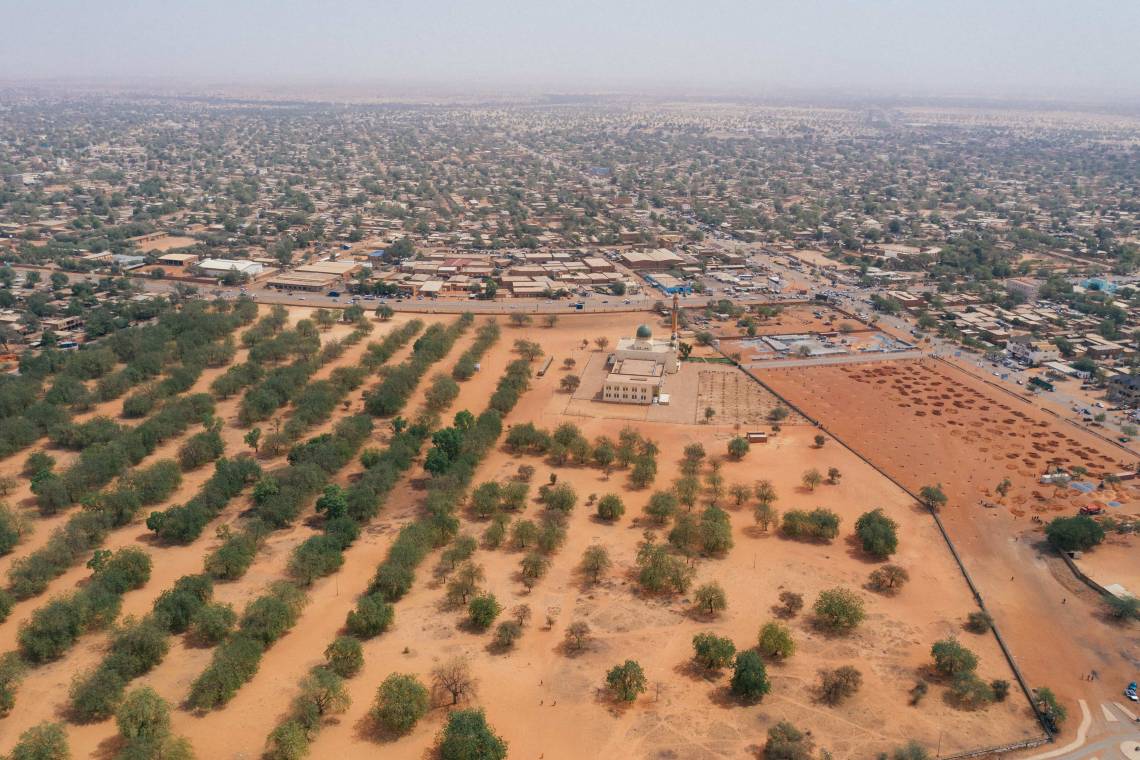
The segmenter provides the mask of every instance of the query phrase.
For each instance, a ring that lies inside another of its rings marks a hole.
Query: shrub
[[[814,744],[810,737],[787,721],[781,721],[768,730],[767,740],[763,752],[763,760],[811,760],[814,756]]]
[[[440,760],[503,760],[507,755],[507,743],[495,734],[487,723],[482,710],[460,710],[451,713],[442,734],[438,750]]]
[[[360,641],[352,636],[339,636],[325,649],[324,654],[328,668],[342,678],[351,678],[359,672],[363,665],[363,653]]]
[[[749,452],[750,444],[746,437],[736,436],[731,439],[727,445],[728,455],[735,460],[740,460]]]
[[[977,634],[984,634],[989,632],[993,624],[993,620],[989,613],[984,611],[977,611],[969,613],[965,626],[968,631]]]
[[[711,633],[698,633],[691,639],[694,651],[694,659],[703,667],[709,670],[717,670],[730,665],[734,660],[736,649],[732,641],[724,637],[719,637]]]
[[[207,575],[192,575],[179,578],[175,583],[173,588],[163,591],[153,605],[155,619],[171,633],[182,633],[188,629],[196,613],[212,595],[212,581]]]
[[[999,702],[1004,701],[1008,696],[1010,689],[1010,683],[1006,680],[1000,679],[996,679],[990,682],[990,687],[994,695],[994,699]]]
[[[63,726],[59,723],[43,722],[28,729],[21,734],[17,743],[8,756],[9,760],[68,760],[71,756],[67,741],[67,735]]]
[[[948,693],[949,699],[957,706],[963,709],[976,709],[984,706],[994,701],[995,695],[990,685],[971,672],[961,672],[953,677]]]
[[[758,639],[758,647],[762,655],[777,659],[784,659],[791,656],[795,650],[795,643],[788,628],[776,622],[768,622],[761,628]]]
[[[884,594],[894,594],[909,580],[909,573],[902,567],[891,564],[887,564],[871,572],[867,583],[871,589]]]
[[[129,693],[116,713],[116,722],[119,728],[120,735],[129,741],[141,740],[146,741],[160,740],[168,735],[170,726],[169,709],[164,700],[150,687],[141,687]]]
[[[930,760],[930,756],[926,749],[916,741],[910,740],[903,746],[895,749],[891,756],[891,760]]]
[[[178,450],[178,462],[183,471],[193,470],[221,456],[225,445],[217,430],[208,430],[196,434],[187,440]]]
[[[1102,598],[1109,617],[1113,620],[1120,622],[1125,622],[1140,619],[1140,599],[1130,596],[1119,596],[1109,593]]]
[[[198,646],[212,646],[216,645],[225,639],[233,629],[237,620],[237,614],[230,605],[221,603],[213,603],[201,606],[194,615],[190,625],[189,636]]]
[[[597,503],[597,514],[601,519],[609,521],[615,521],[621,518],[625,511],[624,505],[620,497],[615,494],[606,494],[599,499]]]
[[[276,727],[271,732],[267,740],[267,749],[263,756],[267,760],[301,760],[309,754],[309,735],[307,730],[298,720],[290,719]]]
[[[1057,730],[1067,717],[1067,710],[1060,704],[1051,690],[1046,687],[1033,689],[1034,700],[1041,713],[1050,724]]]
[[[818,693],[821,700],[830,705],[835,705],[855,694],[861,686],[862,678],[860,671],[851,666],[842,666],[838,668],[822,670],[819,673]]]
[[[358,601],[356,609],[348,613],[346,621],[346,628],[351,635],[361,639],[367,639],[372,638],[388,630],[394,621],[394,608],[381,593],[374,593],[363,597]]]
[[[853,592],[847,588],[838,587],[821,592],[813,606],[813,610],[821,625],[830,630],[838,632],[850,631],[863,621],[865,614],[863,601]]]
[[[766,668],[759,654],[751,650],[745,650],[737,655],[730,684],[730,690],[737,697],[748,702],[755,702],[761,700],[772,688],[766,672]]]
[[[865,513],[859,517],[855,524],[855,532],[861,543],[864,552],[881,560],[896,552],[898,546],[897,529],[897,523],[886,516],[881,508],[876,509]]]
[[[932,646],[931,653],[936,671],[943,676],[952,677],[965,673],[973,673],[977,666],[979,660],[974,653],[953,639],[945,639],[937,642]]]
[[[471,625],[476,629],[482,631],[487,630],[501,612],[502,608],[493,595],[489,593],[485,593],[472,598],[468,606],[468,618]]]
[[[639,694],[644,693],[647,687],[647,680],[639,663],[633,660],[627,660],[623,663],[615,666],[607,672],[606,681],[607,688],[616,699],[625,702],[633,702]]]
[[[386,678],[379,687],[372,712],[373,719],[389,731],[396,734],[408,733],[430,708],[430,695],[428,690],[414,675],[393,673]]]
[[[822,508],[817,508],[809,512],[801,510],[790,510],[784,513],[781,528],[784,535],[790,538],[801,540],[828,542],[838,536],[840,519],[836,513]]]
[[[494,641],[496,646],[502,649],[507,649],[511,648],[522,633],[522,626],[514,620],[502,621],[497,627],[494,636]]]
[[[779,596],[782,607],[780,611],[781,616],[787,618],[792,618],[802,609],[804,604],[802,595],[794,592],[786,591],[782,591]]]
[[[676,495],[671,492],[665,491],[657,491],[651,495],[645,510],[652,520],[659,525],[667,522],[675,513],[679,503]]]
[[[702,550],[706,555],[715,556],[722,555],[732,548],[733,543],[731,522],[728,513],[716,506],[710,506],[701,515],[699,527],[699,538]]]
[[[567,513],[572,511],[577,501],[577,497],[571,486],[563,483],[555,485],[545,489],[541,494],[541,500],[547,508]]]

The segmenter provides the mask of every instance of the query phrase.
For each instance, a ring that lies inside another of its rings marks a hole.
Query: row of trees
[[[214,401],[208,394],[195,394],[169,400],[154,414],[135,427],[110,440],[92,445],[84,449],[70,467],[60,475],[49,473],[35,482],[33,488],[40,511],[46,515],[51,515],[81,500],[151,454],[163,442],[181,434],[194,424],[207,421],[214,413]]]
[[[172,460],[161,460],[147,467],[134,470],[123,477],[114,489],[89,496],[85,501],[87,508],[69,518],[65,524],[54,531],[44,546],[14,562],[8,573],[9,591],[17,599],[26,599],[41,594],[52,580],[60,576],[101,545],[111,530],[130,523],[143,507],[162,502],[169,498],[181,483],[181,475],[178,465]]]
[[[429,540],[429,530],[446,535],[448,523],[443,519],[430,529],[420,520],[402,530],[371,587],[345,619],[348,636],[338,638],[326,650],[327,664],[314,669],[304,680],[289,716],[267,738],[267,757],[288,758],[303,756],[327,711],[343,711],[349,704],[342,680],[356,675],[361,664],[360,640],[375,637],[389,628],[395,616],[391,602],[411,585],[414,568],[435,543]],[[413,425],[398,417],[392,421],[393,435],[386,450],[364,452],[365,473],[345,491],[328,490],[316,506],[327,518],[326,527],[338,519],[371,520],[414,459],[442,410],[453,401],[459,389],[431,392]],[[497,437],[498,427],[463,411],[456,414],[451,427],[443,429],[452,433],[436,442],[435,450],[444,439],[458,446],[458,451],[447,450],[447,467],[434,471],[433,484],[444,482],[450,469],[458,466],[462,453],[493,430]],[[399,711],[404,715],[398,722],[417,721],[415,685],[389,683],[389,692],[408,696],[412,703],[392,707],[391,718]],[[482,344],[478,357],[497,339],[497,331],[477,336],[476,344]],[[326,708],[315,706],[314,691],[327,695]],[[444,383],[435,381],[432,389],[440,389]],[[454,384],[451,379],[441,375],[442,379]]]

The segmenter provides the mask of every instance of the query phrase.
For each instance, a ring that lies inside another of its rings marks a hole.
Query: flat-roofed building
[[[300,273],[334,275],[346,281],[354,274],[364,269],[362,263],[354,261],[321,261],[302,265],[294,268],[293,272]]]
[[[196,264],[200,258],[197,254],[179,253],[165,253],[157,259],[157,263],[161,265],[183,268]]]
[[[337,287],[343,282],[338,275],[307,272],[299,272],[295,271],[277,275],[269,279],[266,283],[269,287],[284,291],[307,292],[320,292]]]
[[[629,251],[621,254],[621,262],[631,269],[639,271],[657,271],[670,269],[680,265],[685,262],[680,255],[666,249],[661,248],[651,251]]]

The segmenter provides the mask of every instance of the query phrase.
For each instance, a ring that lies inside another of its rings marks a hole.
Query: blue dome
[[[637,328],[636,333],[636,337],[639,339],[649,339],[652,335],[652,331],[648,325],[642,324]]]

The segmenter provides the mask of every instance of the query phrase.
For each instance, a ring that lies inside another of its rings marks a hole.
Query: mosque
[[[615,350],[606,360],[610,370],[603,385],[603,400],[608,402],[642,404],[665,403],[667,398],[662,392],[666,375],[678,372],[679,364],[675,341],[654,339],[650,327],[644,324],[638,327],[634,337],[620,339]]]

